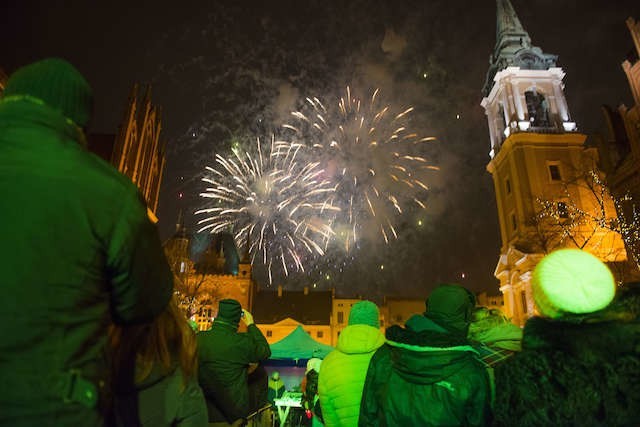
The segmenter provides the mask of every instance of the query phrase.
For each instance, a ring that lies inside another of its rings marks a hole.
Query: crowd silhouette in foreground
[[[248,311],[233,299],[221,300],[211,330],[195,333],[173,296],[173,278],[145,204],[133,183],[87,150],[84,130],[91,116],[92,92],[84,77],[67,61],[51,58],[22,67],[9,78],[0,102],[0,232],[7,248],[2,257],[5,291],[0,303],[0,426],[223,426],[260,425],[250,415],[266,405],[277,405],[286,387],[277,372],[267,373],[263,364],[271,355],[270,347]],[[523,330],[513,324],[498,310],[477,306],[473,293],[458,284],[438,284],[426,298],[425,312],[381,332],[378,307],[370,300],[354,303],[335,349],[323,359],[310,359],[302,382],[301,415],[284,423],[320,426],[640,426],[640,295],[638,283],[617,287],[609,268],[595,257],[578,249],[562,249],[545,256],[532,272],[531,288],[539,315],[528,320]],[[246,332],[237,331],[241,322],[246,325]]]

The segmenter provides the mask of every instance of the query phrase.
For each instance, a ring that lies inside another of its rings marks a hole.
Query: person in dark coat
[[[477,353],[467,342],[467,333],[475,298],[471,293],[461,286],[453,284],[442,284],[435,289],[427,300],[427,311],[422,315],[414,315],[407,322],[405,328],[395,325],[386,330],[387,343],[378,349],[371,360],[365,382],[358,425],[363,426],[482,426],[490,423],[490,379],[484,366],[477,358]]]
[[[209,419],[209,423],[232,424],[239,424],[245,419],[251,410],[250,405],[248,382],[248,371],[250,364],[259,362],[268,359],[271,354],[270,348],[266,339],[254,323],[252,315],[247,311],[242,309],[238,301],[230,299],[220,301],[217,315],[210,330],[197,333],[199,367],[198,378],[206,399]],[[237,331],[241,317],[247,326],[247,333],[241,333]]]
[[[532,278],[533,295],[540,315],[529,319],[525,325],[521,352],[496,368],[495,425],[500,426],[638,426],[640,421],[640,327],[637,314],[631,314],[629,299],[619,299],[610,305],[616,292],[614,278],[607,266],[591,254],[575,249],[565,249],[551,253],[536,266]]]
[[[205,400],[197,378],[197,355],[195,334],[185,316],[178,306],[174,296],[165,311],[149,325],[137,325],[112,328],[111,334],[114,384],[114,405],[113,424],[125,427],[131,426],[150,427],[208,427],[208,420]]]
[[[87,150],[84,130],[91,116],[92,94],[89,85],[77,69],[62,59],[50,58],[19,68],[9,79],[0,102],[0,232],[3,248],[0,264],[3,294],[0,303],[0,425],[23,426],[101,426],[106,412],[108,375],[105,357],[109,326],[112,322],[123,325],[150,321],[164,310],[173,292],[173,276],[164,255],[155,225],[149,220],[145,204],[136,186],[112,166]]]

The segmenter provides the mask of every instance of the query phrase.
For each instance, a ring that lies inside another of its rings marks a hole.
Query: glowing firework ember
[[[207,167],[207,176],[202,180],[211,185],[201,196],[212,200],[211,205],[195,213],[208,215],[197,223],[202,226],[199,230],[213,233],[231,231],[240,247],[248,244],[253,263],[258,253],[268,270],[271,283],[273,263],[277,261],[286,276],[291,268],[304,272],[303,261],[306,256],[315,254],[322,255],[333,232],[329,224],[323,218],[327,213],[336,209],[329,200],[334,189],[327,180],[321,178],[322,172],[317,163],[302,163],[297,161],[299,150],[303,148],[300,144],[278,141],[272,138],[269,153],[263,153],[261,143],[258,139],[254,156],[246,151],[243,156],[237,149],[229,159],[216,154],[216,168]]]
[[[408,202],[424,209],[427,186],[424,180],[427,170],[438,170],[422,154],[422,144],[434,141],[433,137],[421,137],[410,129],[410,114],[414,108],[407,108],[394,113],[389,106],[379,105],[377,89],[366,104],[352,95],[348,86],[345,96],[334,105],[326,105],[316,98],[307,98],[304,109],[291,113],[296,120],[283,126],[294,133],[291,139],[310,148],[314,160],[319,160],[327,175],[336,185],[333,203],[340,208],[340,215],[336,215],[333,225],[337,238],[343,239],[347,250],[355,243],[362,230],[372,227],[378,230],[386,242],[398,236],[394,224]]]

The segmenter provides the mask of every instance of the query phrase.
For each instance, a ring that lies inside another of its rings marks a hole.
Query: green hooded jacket
[[[387,342],[373,356],[367,374],[361,404],[359,426],[486,426],[490,420],[490,390],[489,377],[483,365],[477,360],[475,350],[458,339],[454,339],[437,325],[430,327],[425,326],[430,320],[425,317],[420,331],[393,326],[387,330]]]
[[[162,250],[156,228],[148,219],[145,205],[136,187],[128,178],[81,146],[81,132],[54,109],[28,100],[4,101],[0,101],[0,233],[3,247],[0,259],[3,293],[0,305],[0,425],[24,426],[101,425],[103,415],[100,406],[104,403],[107,372],[104,354],[108,326],[112,321],[123,324],[148,321],[164,309],[173,292],[173,278]]]
[[[336,349],[329,353],[322,363],[319,378],[319,394],[324,422],[327,427],[336,426],[357,426],[358,422],[362,392],[369,363],[374,353],[385,341],[384,335],[381,330],[368,325],[357,324],[348,326],[340,333]]]

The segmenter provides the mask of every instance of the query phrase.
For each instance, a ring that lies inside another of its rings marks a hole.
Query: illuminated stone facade
[[[631,17],[626,22],[635,46],[621,65],[627,77],[634,102],[631,108],[621,104],[616,110],[604,105],[603,111],[608,129],[608,135],[600,141],[599,148],[601,168],[606,172],[608,185],[616,198],[622,199],[627,195],[631,195],[631,200],[617,204],[618,208],[624,210],[625,218],[633,218],[633,207],[640,208],[640,22]],[[632,254],[640,255],[640,241],[635,245],[631,242],[626,242],[633,247],[628,248]]]
[[[251,266],[246,257],[239,259],[232,237],[228,235],[221,235],[211,236],[211,241],[205,251],[197,256],[197,261],[193,260],[191,254],[192,248],[191,239],[188,235],[183,225],[179,222],[174,236],[165,242],[164,248],[175,278],[175,286],[181,305],[191,319],[196,321],[200,330],[206,330],[210,328],[212,319],[217,315],[218,304],[220,300],[229,298],[237,300],[243,307],[251,312],[253,308],[253,297],[254,285]]]
[[[121,172],[130,177],[133,182],[139,187],[147,203],[151,219],[157,220],[156,215],[158,204],[159,193],[165,162],[165,148],[164,143],[160,141],[161,125],[160,109],[151,103],[151,90],[149,85],[144,89],[135,84],[132,90],[123,122],[116,137],[112,158],[112,162]]]
[[[535,311],[530,282],[532,271],[544,254],[560,247],[578,246],[609,262],[621,262],[627,259],[620,235],[584,222],[571,228],[571,240],[563,232],[563,214],[559,214],[559,224],[540,221],[540,200],[546,200],[557,206],[556,215],[570,205],[575,210],[590,212],[601,205],[604,222],[617,219],[612,198],[597,199],[598,189],[592,194],[583,186],[582,178],[596,168],[597,152],[584,147],[586,135],[579,133],[575,123],[571,120],[563,89],[564,71],[555,64],[556,56],[544,53],[540,48],[531,45],[531,39],[522,26],[509,0],[497,0],[497,40],[483,93],[482,105],[487,116],[490,136],[490,160],[486,168],[493,177],[502,243],[495,275],[500,281],[500,289],[504,297],[504,310],[514,323],[522,325]]]
[[[301,291],[285,290],[279,285],[276,291],[259,290],[254,294],[255,302],[253,313],[255,322],[270,344],[276,342],[290,334],[297,326],[301,326],[313,339],[324,344],[332,345],[332,336],[331,313],[333,295],[332,291],[313,291],[306,287]]]
[[[389,297],[385,297],[383,305],[380,309],[385,319],[385,328],[394,325],[404,326],[405,322],[414,314],[423,314],[426,310],[425,299],[413,299]]]
[[[336,347],[340,333],[348,324],[349,314],[352,306],[356,303],[360,301],[360,299],[337,298],[333,297],[332,302],[331,325],[331,334],[332,336],[330,344]]]
[[[316,341],[328,345],[336,346],[332,342],[332,328],[328,325],[307,325],[288,317],[278,322],[271,324],[256,323],[257,326],[266,338],[269,344],[272,344],[286,337],[294,331],[300,325],[307,334]]]
[[[485,292],[483,292],[476,295],[476,305],[479,306],[486,307],[490,309],[497,309],[504,312],[504,295],[490,295]]]

